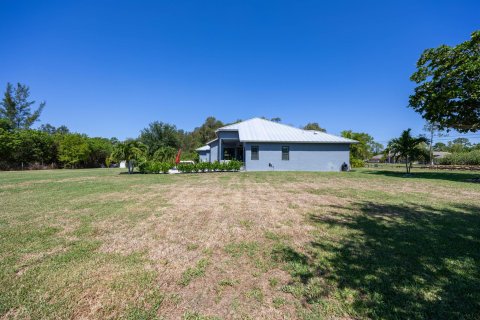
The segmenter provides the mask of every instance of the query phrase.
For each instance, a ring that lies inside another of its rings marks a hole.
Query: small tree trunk
[[[132,174],[133,173],[132,160],[130,160],[127,162],[128,166],[128,170],[129,174]]]

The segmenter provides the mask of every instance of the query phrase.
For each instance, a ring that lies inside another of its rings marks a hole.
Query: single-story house
[[[219,128],[216,132],[216,138],[197,150],[200,160],[204,162],[226,161],[235,159],[243,162],[245,170],[250,171],[339,171],[345,166],[350,167],[349,159],[350,149],[350,144],[357,143],[357,141],[313,130],[305,130],[259,118],[255,118]]]

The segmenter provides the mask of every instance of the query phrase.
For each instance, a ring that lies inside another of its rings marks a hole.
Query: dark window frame
[[[289,158],[290,150],[289,146],[282,146],[281,149],[281,158],[283,161],[287,161],[291,160]],[[284,150],[286,147],[286,152],[284,152]]]
[[[259,146],[257,145],[252,145],[251,148],[251,160],[259,160]],[[254,149],[256,149],[256,152],[254,152]],[[254,154],[256,155],[254,158]]]

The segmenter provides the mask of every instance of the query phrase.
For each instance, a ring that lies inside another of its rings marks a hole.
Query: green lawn
[[[117,169],[93,169],[19,172],[0,172],[0,318],[41,319],[75,318],[184,319],[317,319],[321,318],[384,319],[480,319],[480,184],[467,181],[480,173],[457,172],[415,171],[407,178],[401,171],[364,169],[346,173],[221,173],[170,175],[128,175]]]

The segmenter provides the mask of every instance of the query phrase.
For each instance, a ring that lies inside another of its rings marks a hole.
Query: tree
[[[427,122],[424,126],[423,130],[429,133],[429,156],[430,164],[434,166],[433,147],[433,142],[434,136],[443,136],[442,132],[443,130],[439,127],[440,126],[436,123]]]
[[[327,130],[319,126],[320,125],[316,122],[313,122],[309,123],[302,128],[305,130],[311,130],[323,132],[327,132],[325,131]]]
[[[61,162],[66,166],[72,168],[76,168],[79,164],[86,163],[89,157],[90,153],[90,147],[88,143],[88,136],[76,133],[75,133],[73,134],[69,134],[57,136],[58,146],[58,157]]]
[[[480,31],[476,31],[471,34],[471,39],[453,47],[443,45],[437,48],[428,49],[423,52],[417,63],[417,71],[409,78],[418,85],[409,99],[409,107],[420,113],[429,123],[437,123],[440,128],[452,128],[462,132],[474,132],[480,130]]]
[[[411,129],[406,129],[408,130],[404,130],[399,138],[392,139],[389,143],[387,148],[393,155],[396,158],[402,157],[405,161],[407,175],[411,170],[412,163],[422,156],[424,154],[424,150],[419,146],[423,143],[427,143],[429,141],[424,137],[412,137],[411,133]]]
[[[99,167],[103,165],[106,165],[107,161],[105,161],[109,158],[113,148],[111,141],[109,139],[97,137],[92,138],[88,138],[87,142],[88,142],[90,152],[87,163],[88,167]]]
[[[372,155],[372,148],[374,141],[373,137],[366,133],[360,133],[354,132],[350,130],[346,130],[341,132],[341,136],[345,138],[352,139],[358,141],[358,143],[350,145],[350,155],[351,159],[364,160],[369,159]]]
[[[7,83],[7,87],[2,101],[0,104],[0,118],[8,120],[12,128],[17,129],[28,129],[37,121],[45,105],[45,102],[41,102],[36,110],[32,112],[31,108],[35,103],[35,101],[28,101],[29,96],[30,94],[28,86],[18,83],[15,89],[13,87],[10,83]]]
[[[438,142],[433,145],[433,150],[435,151],[439,151],[444,152],[448,151],[448,148],[446,144],[441,142]]]
[[[279,117],[274,117],[269,120],[273,122],[280,123],[281,122],[281,118]]]
[[[204,145],[206,143],[214,139],[215,139],[216,135],[215,131],[219,128],[224,126],[223,122],[218,120],[214,117],[208,117],[203,124],[199,127],[195,128],[191,135],[193,135],[195,140],[198,142],[198,146]]]
[[[177,153],[177,149],[170,147],[160,147],[155,153],[152,158],[153,159],[162,162],[173,162]]]
[[[64,125],[61,126],[57,128],[56,127],[52,125],[47,123],[48,124],[42,124],[39,128],[39,130],[47,133],[52,135],[55,134],[66,134],[70,132],[68,128]]]
[[[175,126],[165,123],[156,121],[149,124],[149,127],[142,130],[138,140],[148,147],[148,153],[151,157],[159,149],[163,147],[167,147],[180,148],[180,139],[179,135]]]
[[[21,168],[35,163],[39,164],[52,163],[56,161],[56,148],[53,137],[46,133],[36,130],[22,130],[8,131],[0,128],[0,160],[2,168]]]
[[[136,140],[128,140],[122,143],[117,143],[114,147],[111,155],[111,159],[118,162],[122,161],[126,161],[127,168],[129,174],[133,173],[135,162],[139,160],[140,158],[144,157],[147,151],[147,147],[142,143]]]
[[[457,138],[452,141],[449,141],[448,144],[448,151],[454,153],[456,153],[465,152],[469,150],[471,146],[469,139],[465,138]]]

